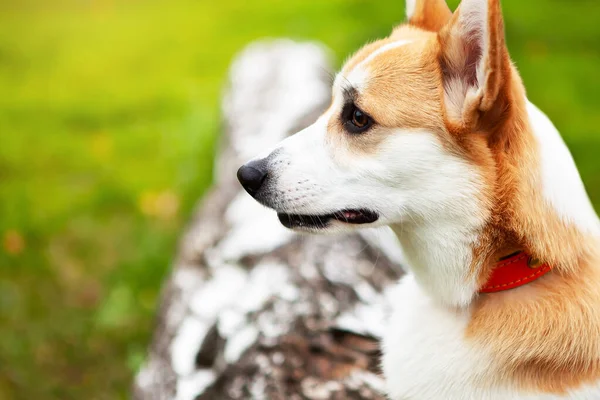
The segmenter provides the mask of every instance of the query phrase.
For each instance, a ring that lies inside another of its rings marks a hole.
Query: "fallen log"
[[[231,67],[229,86],[223,99],[224,131],[216,163],[215,187],[203,200],[184,237],[170,277],[164,285],[155,331],[146,362],[137,375],[133,395],[138,400],[167,399],[383,399],[383,382],[378,368],[380,351],[378,341],[382,334],[390,285],[401,277],[401,254],[395,237],[388,229],[368,230],[345,236],[301,236],[282,228],[274,212],[261,206],[242,190],[236,180],[236,170],[242,163],[313,122],[331,100],[328,53],[318,44],[281,41],[253,43],[240,54]]]

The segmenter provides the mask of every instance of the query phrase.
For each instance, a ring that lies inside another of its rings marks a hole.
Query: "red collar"
[[[543,264],[538,260],[530,256],[524,252],[519,252],[498,262],[486,284],[480,289],[479,293],[489,293],[502,291],[512,289],[526,284],[535,280],[549,272],[552,268],[547,264]]]

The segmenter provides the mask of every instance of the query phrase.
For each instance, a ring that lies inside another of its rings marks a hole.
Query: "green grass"
[[[218,103],[227,68],[234,54],[254,38],[283,36],[323,41],[332,48],[340,61],[365,41],[386,35],[394,23],[402,20],[403,6],[400,1],[337,0],[175,1],[83,1],[0,0],[0,255],[0,399],[111,399],[127,397],[133,373],[142,361],[149,338],[159,289],[176,249],[176,242],[195,204],[211,181],[212,148],[220,125]],[[600,4],[594,1],[504,1],[509,45],[528,88],[530,98],[552,117],[571,147],[595,204],[600,204],[600,113],[600,49]]]

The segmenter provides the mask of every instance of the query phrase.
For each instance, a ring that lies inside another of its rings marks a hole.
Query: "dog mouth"
[[[344,223],[358,225],[373,223],[378,220],[379,216],[376,212],[365,209],[346,209],[327,214],[317,215],[306,215],[294,214],[278,213],[278,217],[280,221],[286,228],[293,229],[323,229],[328,227],[332,221],[338,221]]]

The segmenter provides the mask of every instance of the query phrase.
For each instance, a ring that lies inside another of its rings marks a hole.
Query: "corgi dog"
[[[240,168],[237,175],[245,190],[259,202],[275,210],[284,226],[300,232],[339,233],[366,227],[389,226],[394,231],[405,254],[408,272],[393,292],[393,311],[382,342],[382,366],[390,399],[443,400],[600,399],[600,224],[568,149],[548,117],[528,101],[522,81],[508,54],[499,0],[464,0],[453,14],[443,0],[407,0],[407,21],[385,38],[366,45],[347,61],[333,82],[331,106],[315,123]]]

